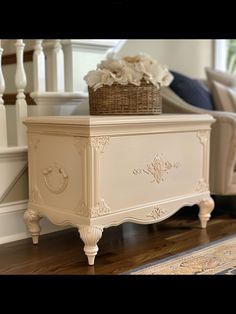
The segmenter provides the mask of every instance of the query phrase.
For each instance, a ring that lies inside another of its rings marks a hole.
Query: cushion
[[[190,78],[182,74],[172,71],[170,71],[174,77],[174,78],[171,84],[170,83],[170,88],[180,97],[185,101],[190,104],[197,107],[210,110],[214,110],[214,107],[211,94],[196,80]]]
[[[221,111],[236,112],[236,88],[231,88],[233,87],[226,86],[218,82],[214,81],[212,83],[212,92],[215,105],[216,109]]]
[[[230,73],[218,70],[213,69],[206,67],[208,68],[205,68],[207,78],[210,91],[213,92],[213,81],[218,82],[224,85],[233,87],[232,86],[236,87],[236,75],[234,75]]]

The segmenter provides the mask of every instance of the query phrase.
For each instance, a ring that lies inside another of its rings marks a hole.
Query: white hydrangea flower
[[[110,71],[109,71],[105,69],[103,70],[98,70],[94,71],[94,70],[89,72],[84,78],[89,86],[94,88],[94,90],[96,90],[104,85],[108,85],[110,86],[114,83],[114,79],[111,75]]]
[[[137,72],[133,64],[127,64],[123,69],[127,77],[128,82],[137,86],[139,86],[141,84],[141,80],[143,76],[143,73],[139,72]]]
[[[84,81],[85,80],[89,87],[91,87],[100,82],[101,80],[101,71],[95,70],[91,70],[93,71],[89,71],[84,77]]]
[[[106,69],[102,69],[104,70],[101,70],[101,81],[103,84],[111,86],[114,82],[114,78],[112,76],[110,71]]]
[[[122,68],[120,71],[114,74],[115,73],[111,73],[111,74],[113,77],[115,82],[117,82],[119,84],[123,85],[127,85],[128,83],[128,78],[126,73],[124,69]]]
[[[121,59],[120,60],[116,59],[114,54],[110,53],[107,57],[107,59],[102,61],[101,63],[97,65],[97,69],[94,71],[90,71],[84,78],[88,85],[96,90],[101,87],[105,85],[111,86],[114,82],[123,85],[132,84],[138,86],[141,84],[142,80],[144,80],[148,83],[153,84],[158,89],[162,86],[167,86],[172,82],[173,78],[166,65],[160,65],[157,61],[146,54],[141,53],[135,56],[131,57],[128,56]]]
[[[123,67],[123,61],[121,60],[108,59],[103,61],[99,64],[97,65],[98,69],[106,69],[111,71],[112,72],[116,72],[120,71]]]
[[[139,56],[139,62],[149,62],[150,64],[154,64],[158,63],[156,59],[152,58],[152,57],[145,53],[141,53],[137,56]]]

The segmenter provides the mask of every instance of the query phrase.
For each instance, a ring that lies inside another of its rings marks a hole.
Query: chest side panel
[[[78,199],[81,199],[82,189],[82,155],[81,155],[83,143],[76,142],[74,137],[36,134],[30,134],[29,162],[30,182],[30,201],[37,204],[52,207],[57,210],[62,211],[73,212],[73,210],[77,205]]]

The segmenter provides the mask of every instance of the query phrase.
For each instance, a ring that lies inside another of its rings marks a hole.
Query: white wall
[[[140,52],[147,53],[156,59],[161,63],[166,64],[170,69],[178,71],[186,75],[196,78],[205,78],[204,67],[213,65],[213,40],[173,40],[129,40],[126,42],[118,55],[119,57],[127,55],[134,55]]]
[[[6,108],[7,126],[7,133],[8,145],[11,146],[17,146],[17,139],[16,122],[16,109],[15,105],[7,105]]]

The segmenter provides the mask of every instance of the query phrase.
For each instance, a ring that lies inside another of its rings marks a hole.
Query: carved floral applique
[[[166,174],[168,174],[171,169],[180,167],[180,163],[178,162],[171,162],[167,160],[165,160],[162,156],[157,154],[149,164],[147,164],[146,168],[141,169],[141,168],[134,169],[133,172],[134,175],[141,175],[143,174],[150,175],[154,178],[152,182],[160,183],[165,180],[164,179]]]

